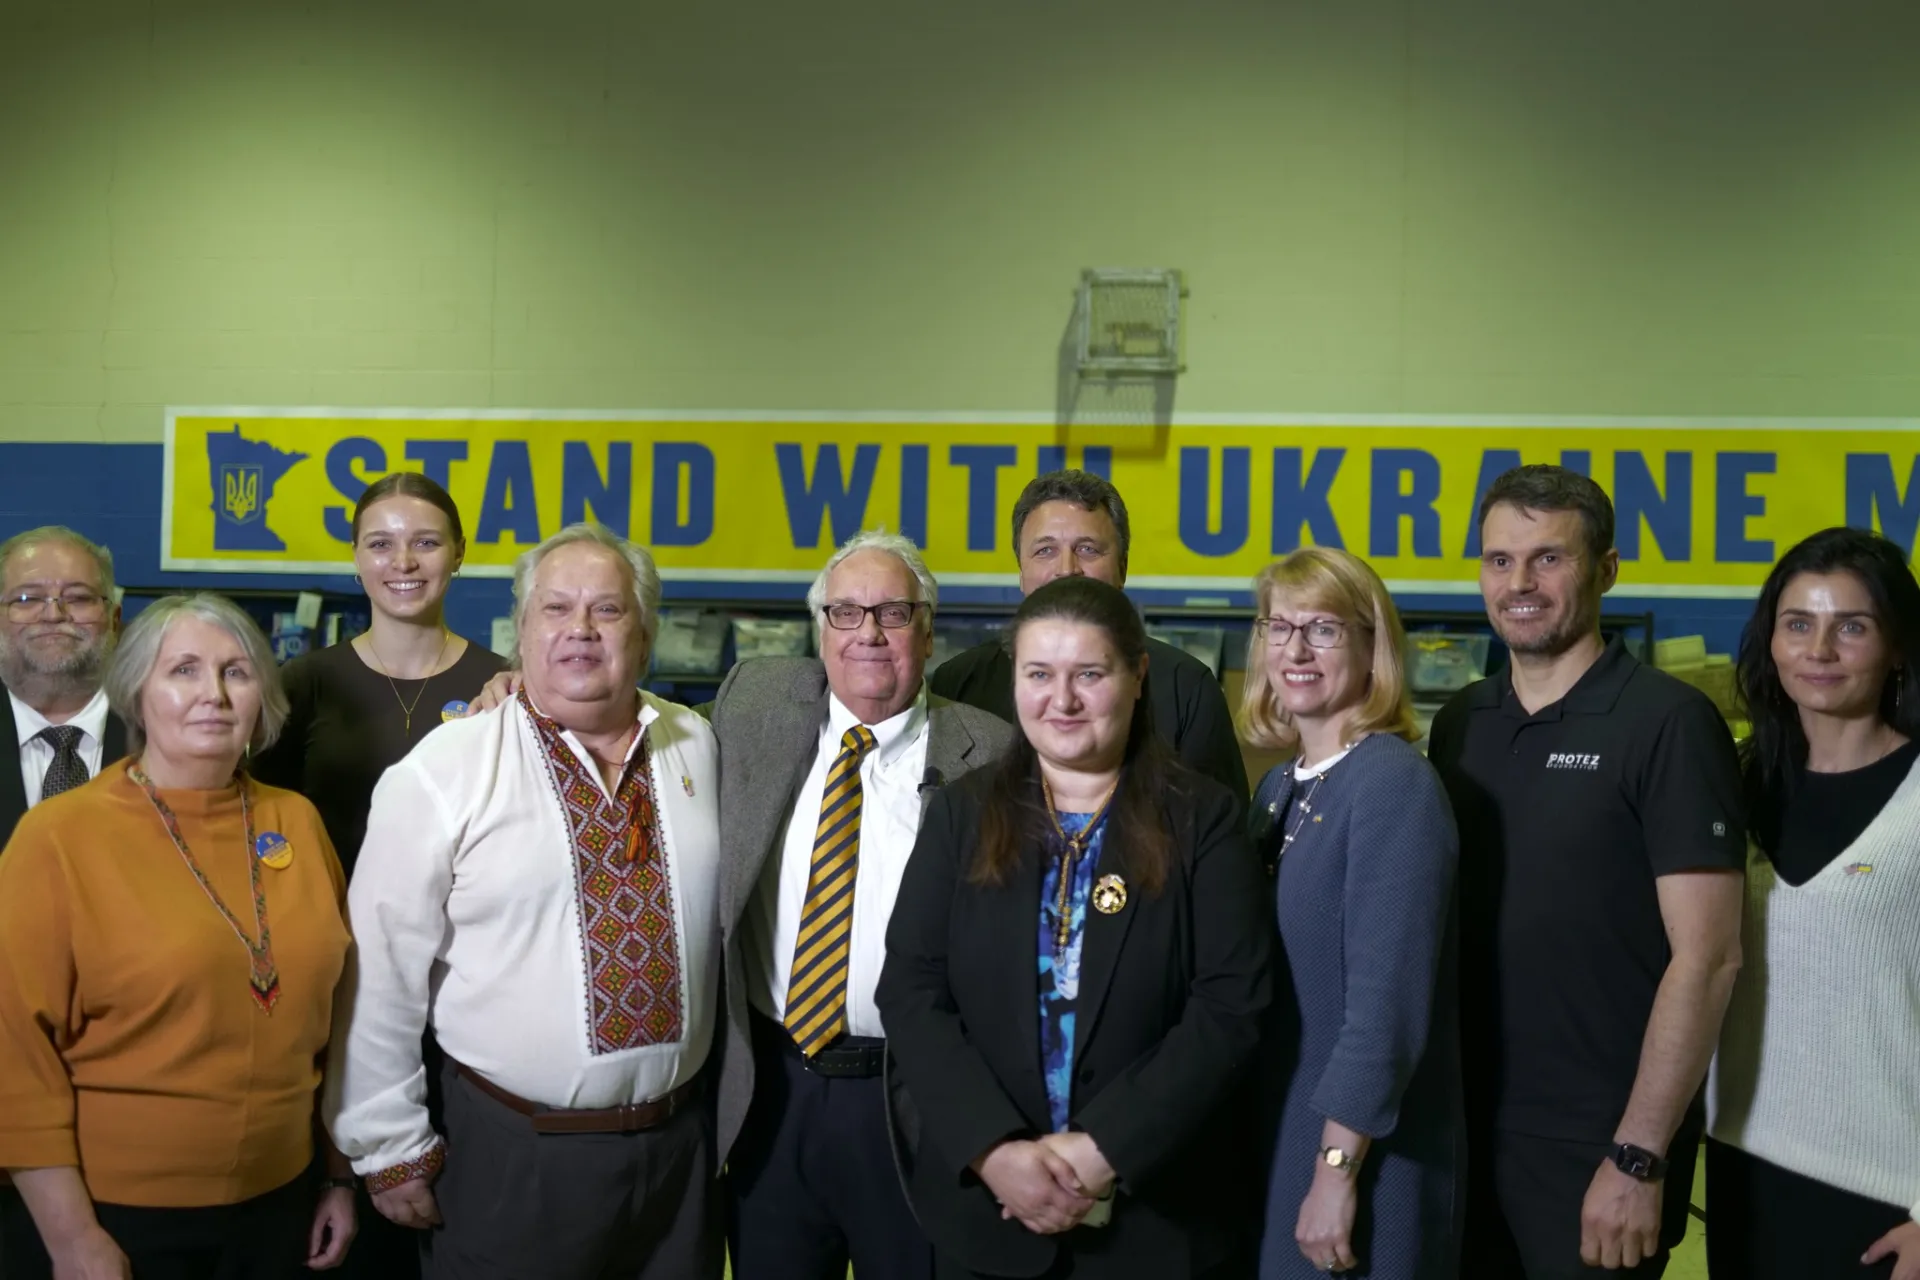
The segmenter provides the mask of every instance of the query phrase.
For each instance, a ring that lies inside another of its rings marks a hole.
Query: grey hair
[[[642,631],[650,648],[657,633],[662,593],[661,580],[653,558],[647,550],[594,521],[584,521],[566,526],[517,558],[514,565],[513,582],[515,642],[508,660],[511,667],[518,669],[521,663],[518,637],[527,607],[535,573],[540,563],[549,555],[562,547],[577,543],[592,543],[615,553],[628,570],[641,618]]]
[[[5,567],[15,554],[49,542],[65,542],[87,552],[94,560],[98,569],[100,593],[112,602],[114,594],[114,580],[113,557],[108,549],[92,541],[73,529],[59,525],[46,525],[20,532],[0,543],[0,572],[4,572]]]
[[[817,634],[822,624],[822,610],[826,602],[827,586],[831,574],[841,563],[858,552],[872,550],[892,555],[905,565],[917,583],[917,600],[928,605],[927,626],[931,627],[938,602],[938,583],[928,568],[917,545],[905,536],[878,528],[857,533],[837,549],[809,587],[806,598],[809,613],[813,615]]]
[[[1118,541],[1118,556],[1122,574],[1126,571],[1130,546],[1130,526],[1125,502],[1111,482],[1095,473],[1074,469],[1044,473],[1028,483],[1017,500],[1011,518],[1013,549],[1017,562],[1021,555],[1021,534],[1027,518],[1041,505],[1055,501],[1067,501],[1088,511],[1104,511],[1114,526]]]
[[[163,596],[142,610],[125,629],[103,677],[103,685],[111,707],[128,728],[130,750],[138,750],[146,738],[141,695],[157,663],[166,634],[181,616],[192,617],[224,631],[242,646],[260,689],[262,706],[248,746],[256,753],[270,747],[278,738],[288,716],[289,705],[272,647],[252,618],[231,600],[211,592]]]

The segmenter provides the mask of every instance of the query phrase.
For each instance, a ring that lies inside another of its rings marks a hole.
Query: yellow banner
[[[651,548],[666,578],[788,582],[812,577],[832,547],[859,529],[883,525],[915,537],[937,575],[952,582],[1000,582],[1014,571],[1008,517],[1022,486],[1035,475],[1067,464],[1107,473],[1128,502],[1132,526],[1130,581],[1142,587],[1241,588],[1264,563],[1303,543],[1341,545],[1367,557],[1396,590],[1471,591],[1479,546],[1472,514],[1492,477],[1520,462],[1555,462],[1590,473],[1616,501],[1624,589],[1667,595],[1747,595],[1794,540],[1835,523],[1880,527],[1911,550],[1920,520],[1920,430],[1909,424],[1610,420],[1308,419],[1067,430],[1039,422],[729,416],[539,415],[246,409],[168,411],[162,567],[186,571],[350,572],[350,509],[365,485],[392,470],[422,470],[447,486],[467,521],[469,573],[506,575],[517,554],[571,521],[592,517]]]

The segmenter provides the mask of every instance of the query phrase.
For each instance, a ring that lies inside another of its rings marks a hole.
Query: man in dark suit
[[[883,1034],[873,1002],[892,902],[926,807],[937,789],[1001,754],[1015,731],[994,715],[928,695],[923,677],[938,590],[912,542],[898,536],[866,532],[838,550],[809,592],[822,658],[761,658],[736,665],[710,711],[721,749],[721,908],[727,1013],[718,1103],[719,1149],[730,1170],[732,1268],[737,1280],[844,1280],[849,1263],[864,1280],[927,1280],[933,1260],[896,1177],[883,1097]]]
[[[1061,576],[1086,576],[1123,588],[1126,581],[1130,535],[1126,504],[1112,484],[1094,473],[1065,469],[1039,476],[1025,487],[1012,513],[1012,535],[1023,595]],[[1146,691],[1156,729],[1188,767],[1223,784],[1243,805],[1250,793],[1245,768],[1220,682],[1206,665],[1185,651],[1148,638],[1149,669]],[[941,664],[930,679],[933,693],[989,711],[1010,722],[1015,718],[1011,659],[997,639],[957,655]]]
[[[110,712],[100,682],[119,627],[119,609],[113,598],[112,554],[74,531],[61,526],[46,526],[19,533],[0,544],[0,677],[8,695],[0,703],[0,851],[27,810],[39,801],[80,784],[126,753],[124,727]],[[18,1195],[0,1174],[0,1198]]]
[[[0,615],[0,675],[8,694],[0,706],[0,846],[32,804],[83,783],[126,753],[124,728],[110,712],[100,682],[119,627],[119,609],[113,598],[112,554],[76,532],[58,525],[21,532],[0,545],[0,574],[4,580],[4,615]]]

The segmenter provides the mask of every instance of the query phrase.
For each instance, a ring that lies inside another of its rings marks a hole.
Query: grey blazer
[[[718,1047],[721,1064],[718,1104],[717,1153],[721,1165],[738,1135],[752,1097],[754,1082],[742,937],[744,915],[767,864],[784,839],[795,796],[811,768],[828,714],[829,690],[824,666],[816,658],[765,658],[738,663],[723,682],[709,715],[720,745],[720,840],[722,856],[719,896],[724,955],[724,1025]],[[927,758],[928,773],[942,786],[996,758],[1012,743],[1016,731],[998,716],[930,695]],[[922,816],[937,787],[930,785],[922,791]]]

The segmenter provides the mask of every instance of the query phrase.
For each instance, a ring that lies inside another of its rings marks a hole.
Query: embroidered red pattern
[[[569,831],[574,857],[581,932],[584,942],[592,1053],[605,1054],[650,1045],[677,1043],[683,1037],[684,1015],[671,879],[653,786],[650,752],[643,737],[610,802],[562,737],[559,725],[536,712],[522,693],[522,705],[540,737]]]
[[[378,1194],[415,1179],[426,1179],[430,1181],[443,1170],[445,1159],[445,1146],[437,1143],[427,1153],[411,1161],[384,1169],[367,1176],[364,1180],[369,1194]]]

